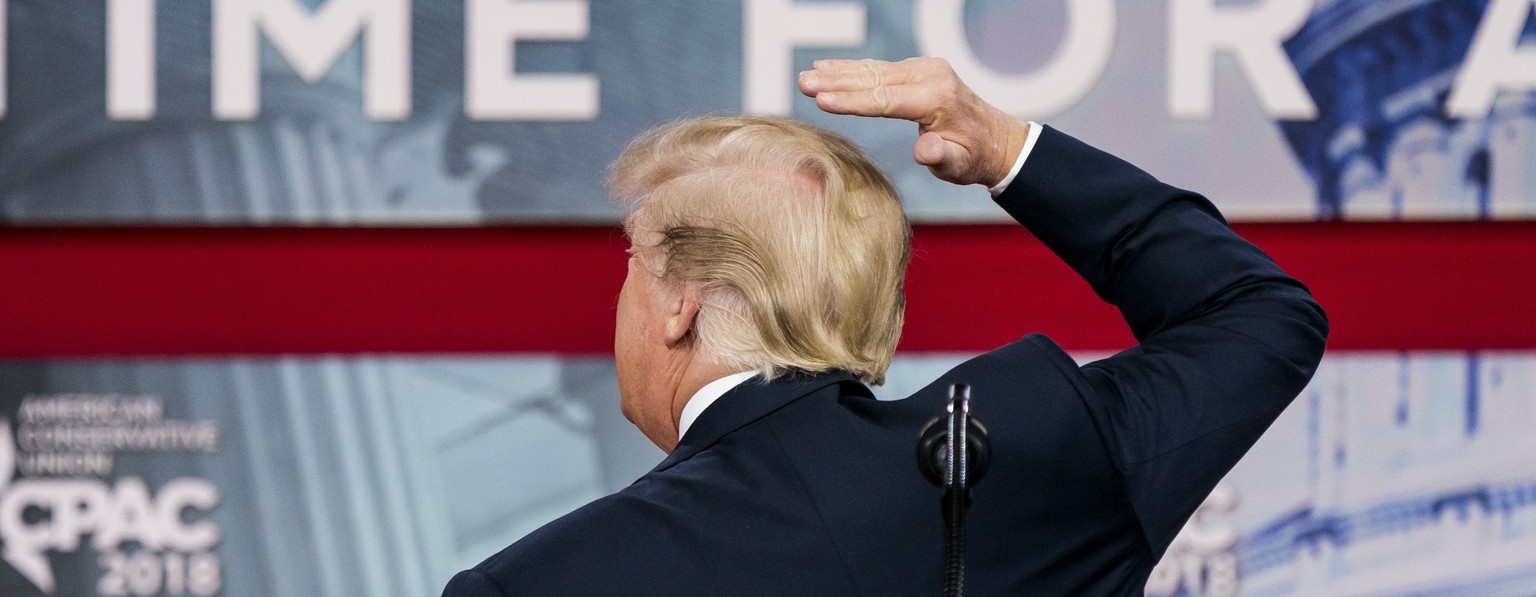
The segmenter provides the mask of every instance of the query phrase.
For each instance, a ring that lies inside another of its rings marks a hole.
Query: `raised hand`
[[[1009,116],[976,96],[958,77],[946,61],[938,58],[910,58],[896,63],[873,60],[822,60],[814,62],[812,70],[800,72],[799,91],[816,100],[818,107],[830,113],[903,119],[919,124],[919,136],[913,148],[913,158],[940,179],[957,184],[979,184],[994,186],[1006,176],[1023,147],[1029,125]]]

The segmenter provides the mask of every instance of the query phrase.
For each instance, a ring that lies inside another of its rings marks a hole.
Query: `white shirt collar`
[[[749,379],[757,375],[757,371],[747,371],[726,376],[709,383],[696,392],[685,405],[680,415],[678,427],[678,437],[680,441],[694,421],[712,404],[727,392]]]

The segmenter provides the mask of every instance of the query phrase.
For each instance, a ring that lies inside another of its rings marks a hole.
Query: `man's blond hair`
[[[608,190],[632,207],[624,227],[634,245],[661,249],[655,272],[667,282],[696,284],[703,291],[693,333],[705,354],[739,370],[755,370],[769,379],[792,372],[849,371],[870,385],[882,383],[899,339],[904,313],[903,279],[910,252],[910,229],[893,184],[853,142],[826,130],[781,117],[741,116],[688,119],[654,128],[633,141],[613,164]]]

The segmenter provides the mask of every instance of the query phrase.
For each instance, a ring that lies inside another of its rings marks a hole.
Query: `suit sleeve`
[[[1304,286],[1283,272],[1267,255],[1232,232],[1214,206],[1201,196],[1166,185],[1131,165],[1046,126],[1018,176],[995,200],[1086,280],[1100,297],[1118,308],[1139,344],[1112,357],[1080,367],[1089,395],[1083,396],[1125,481],[1127,494],[1154,554],[1160,555],[1203,499],[1305,386],[1321,358],[1327,333],[1326,316]]]
[[[443,597],[507,597],[507,593],[494,583],[488,575],[472,569],[462,571],[455,575],[445,587],[443,593]]]

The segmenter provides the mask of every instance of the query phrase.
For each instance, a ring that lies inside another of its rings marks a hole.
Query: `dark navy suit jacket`
[[[968,595],[1086,596],[1140,595],[1151,570],[1190,514],[1307,383],[1321,357],[1328,324],[1307,290],[1252,245],[1232,233],[1216,209],[1200,196],[1165,185],[1127,163],[1047,127],[1015,180],[996,201],[1120,310],[1140,344],[1114,356],[1080,367],[1049,338],[1035,334],[967,361],[908,399],[878,402],[850,375],[837,373],[744,383],[704,411],[672,454],[631,486],[550,523],[450,581],[444,595],[881,596],[940,594],[943,535],[938,492],[915,467],[915,443],[923,422],[941,410],[947,384],[960,381],[973,385],[973,412],[989,427],[993,467],[974,491],[968,522]]]

